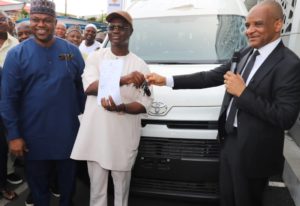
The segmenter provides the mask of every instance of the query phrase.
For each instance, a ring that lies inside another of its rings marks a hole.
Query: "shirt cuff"
[[[9,141],[19,138],[21,138],[19,131],[16,129],[8,129],[8,132],[6,137],[7,141]]]
[[[173,76],[167,76],[166,79],[166,86],[173,88],[174,86],[174,80]]]

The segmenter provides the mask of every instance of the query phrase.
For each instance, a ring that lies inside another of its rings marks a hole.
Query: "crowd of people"
[[[106,18],[108,25],[108,37],[111,44],[111,48],[101,48],[101,42],[97,41],[97,27],[92,24],[86,25],[83,35],[79,27],[75,25],[68,28],[61,22],[57,22],[54,2],[46,0],[31,0],[30,23],[20,23],[14,31],[5,12],[0,11],[0,39],[1,93],[0,110],[1,114],[0,129],[0,196],[11,201],[18,195],[6,187],[9,175],[8,162],[12,165],[15,157],[24,158],[26,180],[31,191],[26,201],[27,206],[50,206],[50,182],[55,182],[59,192],[61,206],[71,206],[76,182],[76,161],[86,161],[88,174],[90,179],[90,206],[107,206],[107,191],[108,175],[111,174],[114,187],[114,206],[127,206],[130,186],[131,172],[137,153],[140,137],[141,114],[146,113],[152,102],[152,85],[167,86],[177,89],[200,89],[224,84],[226,89],[219,120],[219,138],[221,146],[220,165],[220,206],[262,206],[263,194],[270,176],[281,172],[283,164],[283,142],[284,130],[290,128],[296,119],[300,108],[300,60],[295,54],[283,45],[280,35],[283,23],[283,15],[281,5],[271,0],[265,0],[253,7],[246,18],[246,34],[250,45],[240,51],[240,60],[234,69],[231,61],[212,70],[186,75],[165,77],[150,72],[147,64],[140,58],[129,50],[129,42],[134,29],[134,23],[129,13],[122,11],[111,12]],[[145,93],[145,81],[150,85]],[[15,32],[18,37],[12,37]]]
[[[128,50],[129,39],[133,31],[132,19],[127,12],[116,12],[109,15],[106,20],[115,26],[107,32],[113,46],[104,52],[100,49],[105,35],[97,32],[97,27],[93,24],[87,24],[83,32],[78,25],[74,25],[67,28],[65,24],[56,20],[55,3],[47,0],[31,0],[30,21],[18,24],[16,28],[11,28],[9,18],[2,10],[0,14],[1,81],[1,105],[0,109],[2,120],[0,126],[1,144],[1,162],[0,181],[1,197],[11,201],[18,197],[15,192],[8,190],[8,157],[12,157],[12,166],[15,158],[24,158],[25,174],[30,192],[25,202],[26,206],[49,206],[51,193],[60,196],[60,206],[71,206],[76,180],[76,162],[88,161],[88,173],[91,180],[91,205],[106,205],[106,185],[108,172],[112,171],[115,188],[115,197],[116,205],[127,205],[131,170],[136,156],[140,136],[139,131],[141,118],[140,114],[145,113],[152,100],[149,95],[144,95],[140,86],[145,80],[144,74],[150,73],[146,63]],[[98,90],[98,84],[100,76],[99,67],[110,68],[105,64],[114,63],[119,66],[120,72],[115,85],[121,89],[117,95],[121,102],[115,101],[113,96],[102,96],[101,100],[97,102]],[[106,148],[114,149],[114,142],[122,143],[114,151],[105,149],[100,153],[95,153],[88,147],[92,145],[97,146],[97,140],[102,146],[106,142]],[[90,130],[97,130],[89,139],[84,138],[86,131],[85,126]],[[83,114],[81,131],[75,143],[79,127],[79,114]],[[82,150],[91,150],[90,156],[81,155]],[[104,129],[98,130],[97,124],[98,120],[107,122],[98,124]],[[123,126],[117,131],[114,126],[115,123]],[[95,123],[90,125],[90,118],[95,119]],[[100,156],[107,156],[108,160],[104,161]],[[96,183],[100,179],[104,184]],[[119,162],[120,156],[125,161]],[[98,58],[103,59],[99,65]],[[23,181],[21,177],[18,184]],[[124,133],[123,129],[129,131]]]

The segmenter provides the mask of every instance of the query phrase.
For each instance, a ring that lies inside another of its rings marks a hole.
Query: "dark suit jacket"
[[[281,172],[283,165],[283,151],[284,131],[290,128],[296,119],[300,108],[300,59],[280,42],[279,44],[260,67],[253,77],[241,96],[237,98],[238,114],[238,145],[238,149],[242,158],[242,163],[246,173],[250,177],[266,177]],[[174,89],[189,89],[203,88],[221,85],[224,80],[223,76],[230,68],[230,62],[210,71],[178,76],[174,76]],[[224,128],[226,111],[230,100],[230,95],[225,93],[221,109],[219,123],[219,138],[226,141],[226,133]],[[244,65],[247,57],[251,48],[241,49],[241,60],[237,67],[239,71]]]

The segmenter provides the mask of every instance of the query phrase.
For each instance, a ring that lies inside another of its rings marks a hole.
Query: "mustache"
[[[8,26],[1,25],[0,28],[1,31],[3,31],[7,32],[8,30]]]

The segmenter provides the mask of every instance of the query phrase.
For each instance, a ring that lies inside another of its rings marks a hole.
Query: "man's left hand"
[[[224,84],[227,92],[232,95],[239,97],[242,93],[246,87],[246,85],[241,75],[239,74],[234,74],[233,72],[229,71],[224,75]]]
[[[110,95],[108,99],[102,98],[101,100],[101,104],[104,108],[105,109],[109,111],[116,112],[120,112],[125,110],[125,106],[124,104],[116,105],[112,97]]]

